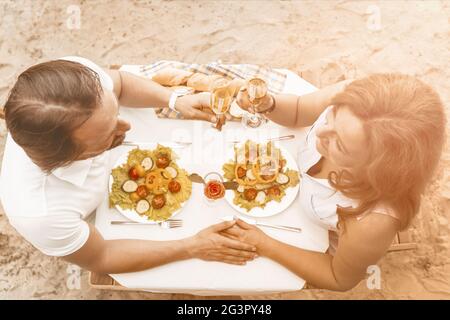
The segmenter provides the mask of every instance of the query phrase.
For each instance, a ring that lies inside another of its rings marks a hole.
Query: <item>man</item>
[[[10,222],[20,234],[44,254],[61,257],[86,269],[101,273],[119,273],[143,270],[174,261],[191,258],[219,261],[235,264],[242,264],[256,257],[253,246],[222,236],[221,232],[232,226],[235,222],[224,222],[205,229],[192,237],[176,241],[104,240],[95,227],[85,221],[101,202],[105,195],[109,173],[108,162],[109,150],[121,144],[131,125],[118,117],[120,105],[131,107],[165,107],[169,105],[186,117],[216,122],[212,116],[200,110],[209,103],[203,95],[174,96],[170,90],[150,80],[117,70],[105,71],[89,60],[78,57],[67,57],[62,59],[39,64],[31,67],[19,76],[4,107],[6,124],[9,131],[7,139],[1,173],[1,198],[3,206]]]

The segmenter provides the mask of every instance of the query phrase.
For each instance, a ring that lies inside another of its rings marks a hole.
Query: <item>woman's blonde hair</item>
[[[369,161],[362,174],[355,176],[346,171],[330,173],[328,179],[331,185],[346,196],[359,202],[358,208],[338,208],[338,213],[341,219],[347,216],[370,211],[379,203],[385,203],[401,217],[401,229],[406,228],[419,210],[421,195],[424,191],[436,168],[444,145],[446,120],[443,105],[437,93],[429,86],[414,77],[400,74],[376,74],[353,82],[341,93],[335,96],[332,102],[336,109],[346,107],[363,122],[364,129],[368,142]]]

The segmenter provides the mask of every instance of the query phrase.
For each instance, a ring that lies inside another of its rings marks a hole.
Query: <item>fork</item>
[[[163,228],[168,229],[173,228],[182,227],[183,223],[183,221],[179,219],[171,219],[169,220],[161,221],[156,224],[157,225]],[[155,224],[145,223],[132,221],[111,221],[110,224],[113,225],[155,225]]]

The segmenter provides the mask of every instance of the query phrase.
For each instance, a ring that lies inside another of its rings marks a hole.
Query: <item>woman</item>
[[[314,252],[294,247],[271,238],[255,227],[240,221],[232,228],[223,233],[228,236],[255,245],[258,254],[272,259],[286,267],[315,287],[341,291],[349,290],[364,278],[368,266],[375,264],[387,251],[398,231],[406,228],[419,210],[421,196],[437,165],[445,139],[445,121],[444,108],[438,96],[430,87],[413,77],[399,74],[377,74],[350,83],[344,82],[304,96],[282,95],[268,96],[258,109],[280,125],[298,127],[313,125],[306,137],[306,147],[301,150],[299,160],[301,175],[300,199],[302,206],[302,214],[307,214],[330,231],[330,246],[327,253]],[[243,109],[248,109],[248,96],[244,87],[239,94],[238,103]]]

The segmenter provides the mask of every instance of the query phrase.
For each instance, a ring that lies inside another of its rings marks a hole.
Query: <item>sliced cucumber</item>
[[[166,167],[165,170],[168,172],[172,179],[176,178],[178,174],[177,170],[175,168],[168,166],[170,167]]]
[[[150,209],[150,205],[148,201],[144,199],[138,201],[136,205],[136,209],[137,213],[142,214],[143,214],[149,210]]]
[[[266,195],[264,191],[259,191],[256,196],[255,201],[261,204],[265,202]]]
[[[251,169],[248,169],[246,173],[246,177],[250,180],[255,180],[256,178],[253,173]]]
[[[138,187],[137,183],[136,182],[131,180],[128,180],[124,182],[122,186],[123,191],[128,192],[126,193],[131,193],[136,191]]]
[[[287,184],[289,181],[289,177],[286,175],[282,173],[281,173],[277,176],[276,181],[277,183],[282,184]]]
[[[141,165],[147,172],[147,170],[151,170],[153,167],[153,160],[149,157],[147,157],[143,159],[141,163]]]
[[[167,180],[170,180],[171,178],[171,176],[169,172],[164,170],[165,171],[161,171],[160,173],[163,178]]]

